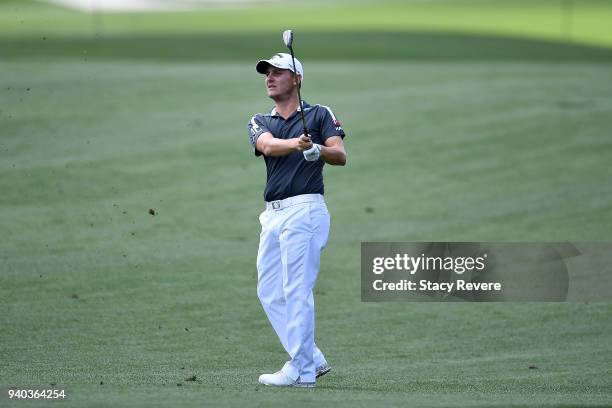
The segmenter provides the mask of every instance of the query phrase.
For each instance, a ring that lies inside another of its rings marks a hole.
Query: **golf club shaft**
[[[304,135],[308,136],[308,133],[304,114],[302,101],[300,89],[300,85],[301,81],[298,81],[295,63],[294,54],[292,47],[288,47],[290,51],[292,59],[293,71],[294,77],[296,81],[298,88],[298,96],[299,100],[301,117],[303,125]]]

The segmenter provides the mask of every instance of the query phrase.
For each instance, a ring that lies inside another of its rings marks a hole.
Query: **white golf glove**
[[[321,145],[317,144],[313,144],[313,145],[310,149],[306,150],[303,151],[303,153],[305,160],[310,161],[316,161],[320,158]]]

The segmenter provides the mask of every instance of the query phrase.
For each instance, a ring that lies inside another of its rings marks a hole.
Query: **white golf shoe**
[[[259,379],[259,383],[266,385],[285,387],[314,388],[315,386],[315,382],[303,382],[298,378],[297,380],[293,380],[281,371],[279,371],[273,374],[264,374],[260,375]]]

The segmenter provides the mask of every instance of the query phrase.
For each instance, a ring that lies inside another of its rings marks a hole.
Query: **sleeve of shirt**
[[[322,111],[321,122],[321,136],[324,141],[333,136],[339,136],[344,139],[345,133],[342,127],[340,122],[329,107],[321,105],[319,109]]]
[[[265,126],[262,121],[258,116],[259,115],[254,115],[249,122],[247,126],[248,128],[250,140],[255,156],[261,156],[262,154],[256,147],[256,142],[260,135],[264,133],[269,131]]]

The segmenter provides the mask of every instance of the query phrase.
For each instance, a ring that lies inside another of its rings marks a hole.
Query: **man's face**
[[[267,69],[265,82],[268,96],[273,99],[284,99],[292,95],[296,87],[292,71],[285,69],[281,69],[271,66]]]

